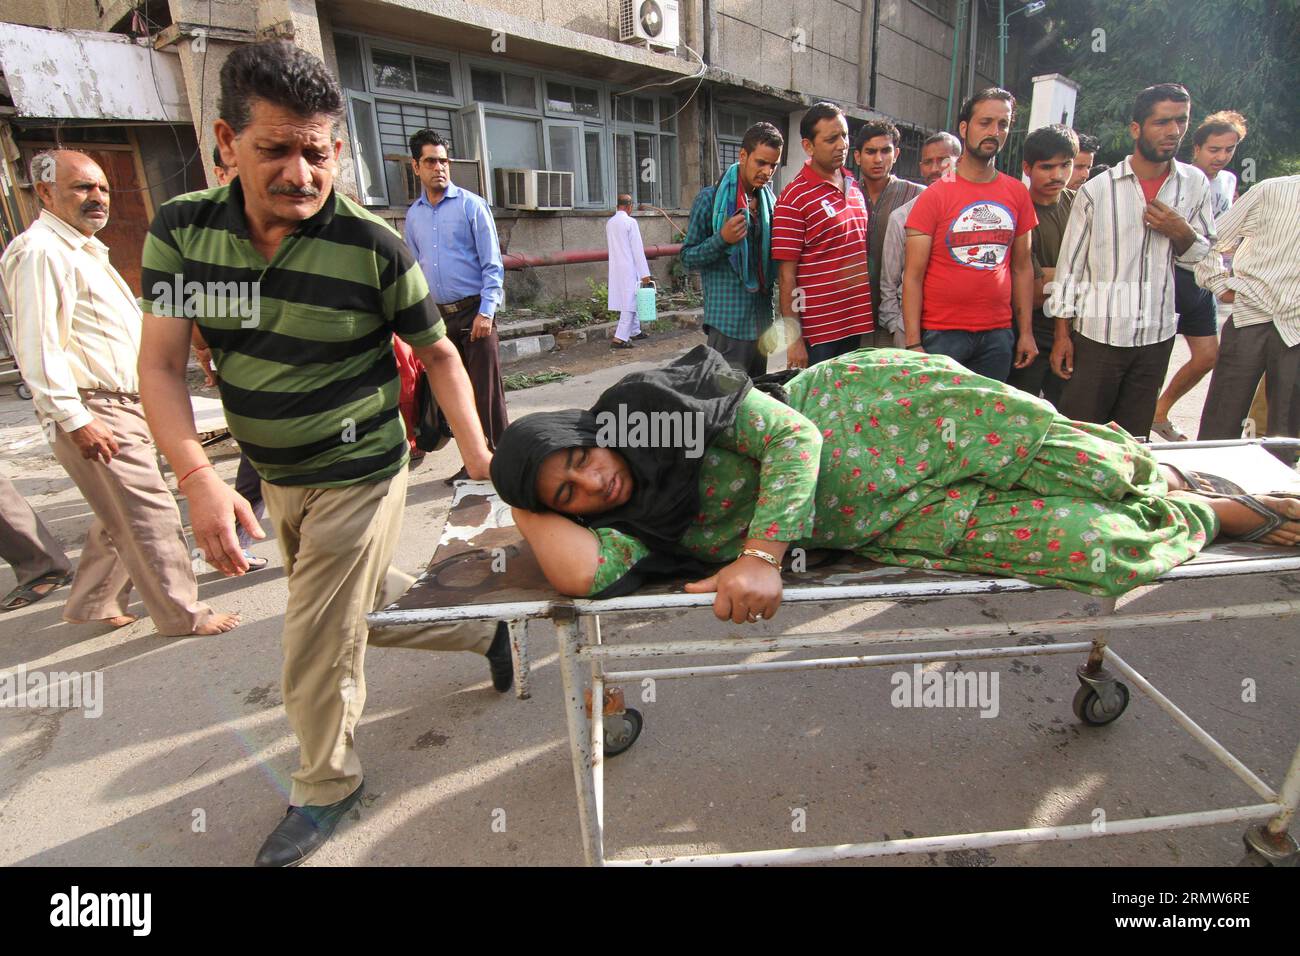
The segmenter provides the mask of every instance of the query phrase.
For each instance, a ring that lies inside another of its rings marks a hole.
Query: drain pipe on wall
[[[956,82],[961,33],[965,23],[969,0],[959,0],[958,14],[954,26],[953,48],[950,69],[950,77],[945,129],[955,133]]]

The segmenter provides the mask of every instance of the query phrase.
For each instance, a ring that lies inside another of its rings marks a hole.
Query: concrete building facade
[[[161,72],[178,74],[185,103],[156,106],[156,119],[41,117],[13,98],[0,101],[0,116],[12,129],[2,143],[19,193],[25,180],[19,162],[37,141],[93,142],[115,124],[126,131],[117,145],[133,151],[148,206],[202,182],[208,165],[221,62],[233,46],[267,36],[283,37],[323,57],[348,94],[338,186],[399,227],[417,186],[405,162],[407,136],[431,126],[452,140],[457,180],[491,199],[505,250],[530,254],[600,247],[616,193],[633,194],[646,243],[670,243],[685,226],[693,195],[734,161],[745,128],[763,118],[785,131],[789,144],[777,186],[791,179],[804,159],[797,124],[808,105],[826,98],[843,106],[853,127],[869,117],[890,117],[904,132],[900,175],[914,174],[920,139],[944,125],[953,100],[995,81],[997,4],[988,0],[650,0],[111,0],[0,1],[0,23],[115,34],[158,52],[147,76],[67,77],[68,84],[135,83],[144,99]],[[558,171],[572,176],[568,208],[552,211],[507,208],[502,169]],[[530,276],[511,275],[508,300],[589,295],[588,280],[603,281],[603,264],[540,267]],[[31,67],[0,38],[0,66],[7,72]],[[658,42],[620,40],[634,24],[659,31]],[[667,259],[653,264],[660,280],[667,280]],[[12,204],[19,210],[32,204],[18,195]]]

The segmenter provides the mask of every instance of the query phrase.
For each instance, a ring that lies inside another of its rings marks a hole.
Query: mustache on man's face
[[[320,194],[320,190],[313,185],[309,184],[307,186],[301,187],[286,185],[274,185],[268,188],[268,192],[273,195],[285,195],[300,198],[317,198]]]

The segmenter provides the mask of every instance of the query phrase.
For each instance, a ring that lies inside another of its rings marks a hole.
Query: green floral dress
[[[811,367],[788,383],[790,406],[752,389],[740,406],[734,424],[707,447],[699,477],[700,513],[678,543],[704,561],[724,563],[735,559],[749,537],[790,542],[795,547],[848,550],[884,564],[1010,576],[1096,594],[1117,595],[1152,580],[1198,553],[1218,532],[1217,518],[1204,500],[1170,497],[1152,455],[1120,430],[1064,419],[1046,402],[965,369],[947,357],[890,349],[857,351]],[[599,529],[600,551],[592,595],[613,584],[649,551],[638,539],[611,529]]]

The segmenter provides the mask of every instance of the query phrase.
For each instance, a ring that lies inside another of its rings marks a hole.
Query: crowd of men
[[[1158,84],[1138,93],[1128,125],[1133,151],[1114,167],[1094,163],[1100,142],[1059,124],[1036,128],[1023,139],[1022,181],[995,168],[1015,121],[1016,100],[1006,89],[984,89],[962,104],[956,135],[941,131],[924,140],[919,153],[920,185],[892,175],[901,136],[891,122],[868,121],[857,131],[853,149],[861,184],[844,167],[850,145],[843,111],[830,102],[811,106],[800,123],[801,146],[809,158],[772,204],[763,198],[785,144],[777,128],[762,122],[747,130],[736,164],[695,199],[681,258],[702,275],[705,329],[712,345],[751,376],[767,370],[767,357],[784,346],[787,367],[798,368],[861,347],[891,346],[948,355],[974,371],[1041,396],[1073,420],[1119,424],[1139,440],[1187,438],[1169,420],[1170,409],[1213,369],[1199,433],[1201,439],[1300,434],[1300,252],[1291,240],[1300,219],[1300,176],[1257,183],[1235,208],[1236,177],[1226,168],[1247,131],[1245,118],[1232,110],[1212,113],[1194,130],[1192,164],[1175,160],[1191,120],[1191,95],[1179,84]],[[1192,356],[1162,391],[1175,338],[1184,335]],[[1267,422],[1250,415],[1257,388],[1266,391]]]
[[[159,207],[142,252],[143,298],[137,301],[94,235],[107,223],[112,193],[101,168],[75,149],[41,153],[31,169],[43,212],[0,259],[15,326],[16,355],[57,458],[95,513],[74,577],[61,547],[8,481],[0,482],[0,548],[19,579],[3,610],[29,605],[72,580],[64,619],[124,627],[133,587],[162,635],[221,634],[240,621],[199,601],[193,555],[157,452],[171,465],[201,557],[228,576],[266,565],[248,550],[273,526],[289,585],[283,624],[282,699],[301,751],[287,811],[262,845],[258,865],[295,865],[317,850],[363,793],[354,733],[366,699],[364,660],[367,645],[479,652],[500,692],[513,678],[505,626],[468,622],[397,631],[368,628],[366,613],[401,596],[413,580],[393,567],[422,390],[428,390],[455,437],[466,478],[487,479],[493,446],[508,422],[495,325],[504,283],[494,219],[482,198],[451,183],[448,142],[428,129],[411,138],[412,167],[421,187],[401,235],[334,186],[344,95],[320,59],[283,41],[239,46],[222,65],[214,188],[181,196]],[[781,131],[763,122],[746,131],[737,162],[696,196],[680,257],[702,279],[706,341],[735,367],[758,377],[777,351],[796,369],[863,347],[899,347],[949,355],[976,372],[1040,395],[1073,419],[1117,423],[1144,439],[1199,377],[1214,369],[1199,437],[1237,436],[1261,378],[1266,381],[1270,433],[1300,434],[1300,256],[1300,176],[1259,182],[1236,204],[1228,163],[1247,129],[1237,113],[1212,114],[1195,132],[1195,166],[1173,159],[1189,125],[1190,96],[1168,83],[1139,93],[1132,112],[1133,153],[1111,169],[1092,164],[1099,145],[1060,125],[1034,130],[1024,141],[1023,182],[995,168],[1014,123],[1016,100],[1003,89],[986,89],[963,104],[956,133],[936,132],[920,146],[920,184],[894,177],[900,134],[888,121],[865,122],[851,144],[845,114],[830,102],[810,107],[799,126],[806,161],[777,197],[770,186],[786,147]],[[638,340],[636,291],[652,281],[627,195],[606,228],[610,252],[609,308],[620,315],[614,347]],[[185,375],[192,348],[219,395],[242,457],[235,489],[218,478],[195,429]],[[1174,337],[1187,335],[1193,358],[1160,396]],[[260,307],[252,317],[221,298],[255,286]],[[1217,313],[1233,309],[1215,358]],[[845,168],[851,147],[862,183]]]

